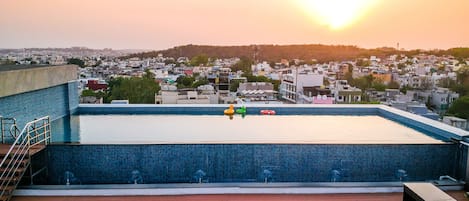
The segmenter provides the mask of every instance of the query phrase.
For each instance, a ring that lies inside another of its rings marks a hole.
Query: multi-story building
[[[436,89],[432,90],[431,97],[431,101],[430,99],[431,104],[438,112],[439,113],[444,113],[454,101],[458,98],[459,98],[459,94],[451,91],[449,89],[445,88],[434,88]]]
[[[333,89],[333,93],[335,98],[335,102],[338,103],[349,103],[360,102],[362,93],[361,89],[356,88],[349,85],[346,80],[337,80],[335,83],[335,88]]]
[[[253,82],[249,83],[240,83],[240,84],[237,90],[237,94],[245,98],[245,99],[249,99],[250,102],[257,101],[275,101],[277,100],[276,95],[277,92],[273,90],[274,88],[272,83],[260,82]]]
[[[309,87],[322,86],[323,84],[324,76],[321,74],[309,72],[300,72],[296,70],[298,69],[293,69],[291,74],[283,74],[281,82],[280,91],[282,98],[290,102],[297,103],[298,97],[299,95],[304,93],[304,87]]]

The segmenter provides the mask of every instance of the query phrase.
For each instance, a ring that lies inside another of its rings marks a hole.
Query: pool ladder
[[[13,144],[8,144],[2,143],[0,146],[0,154],[2,159],[0,163],[0,201],[7,201],[11,199],[14,191],[24,175],[28,171],[32,183],[34,177],[45,169],[45,167],[35,172],[33,172],[31,164],[31,157],[45,148],[50,143],[51,133],[50,118],[46,116],[30,122],[26,124],[20,133],[16,126],[16,120],[12,118],[6,118],[0,117],[2,126],[1,130],[2,142],[5,142],[5,133],[7,130],[14,139]],[[3,129],[10,126],[9,130]]]

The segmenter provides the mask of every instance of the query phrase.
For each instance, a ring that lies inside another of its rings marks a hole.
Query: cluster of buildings
[[[457,79],[457,70],[461,67],[468,64],[449,56],[419,55],[409,58],[404,55],[392,55],[386,58],[378,58],[373,56],[352,61],[339,61],[323,63],[311,62],[305,62],[297,59],[292,61],[282,60],[276,63],[258,62],[251,66],[251,73],[255,76],[266,76],[270,82],[249,82],[242,71],[232,71],[231,67],[240,61],[240,58],[217,59],[210,59],[208,65],[190,66],[190,58],[184,57],[175,58],[165,57],[161,54],[152,58],[134,58],[122,59],[127,52],[108,49],[100,50],[92,50],[87,48],[76,47],[65,49],[26,49],[11,51],[0,50],[0,61],[14,61],[20,64],[65,64],[69,58],[78,58],[83,60],[85,67],[79,69],[80,89],[89,89],[95,91],[106,91],[108,82],[111,78],[142,76],[147,69],[155,75],[155,82],[160,83],[161,89],[159,93],[155,95],[155,104],[203,104],[234,103],[238,102],[249,103],[279,104],[283,103],[296,104],[317,104],[368,103],[373,102],[386,104],[404,110],[434,119],[439,119],[460,95],[442,87],[440,81]],[[369,88],[365,89],[354,86],[350,81],[364,76],[368,76],[386,86],[392,83],[397,87],[380,90]],[[178,88],[176,84],[177,79],[182,76],[192,77],[207,80],[208,84],[191,88]],[[102,99],[82,98],[82,103],[102,103]],[[401,92],[398,88],[407,88],[406,93]]]
[[[263,90],[256,91],[243,89],[244,85],[240,85],[239,89],[229,91],[232,82],[248,83],[247,79],[242,76],[244,72],[233,72],[230,67],[238,62],[239,58],[221,59],[215,59],[206,66],[188,66],[190,60],[186,57],[172,58],[164,57],[160,53],[157,57],[143,59],[137,58],[121,59],[115,58],[102,60],[99,66],[93,67],[87,67],[80,69],[80,76],[84,83],[91,79],[106,80],[117,77],[123,77],[142,76],[145,69],[149,69],[155,76],[156,81],[163,85],[174,85],[179,76],[192,76],[202,79],[207,79],[215,94],[235,98],[225,98],[223,103],[238,98],[246,98],[254,101],[279,100],[285,103],[357,103],[365,101],[370,102],[385,102],[391,105],[397,102],[411,102],[416,101],[424,104],[429,103],[437,109],[442,111],[448,108],[452,101],[458,98],[457,94],[439,86],[439,81],[445,79],[457,80],[455,71],[462,65],[458,60],[449,57],[438,57],[430,55],[421,55],[411,58],[401,55],[393,55],[387,58],[381,59],[373,56],[365,59],[367,66],[359,66],[357,61],[351,61],[320,63],[311,65],[305,64],[297,65],[282,61],[272,66],[272,63],[262,62],[251,65],[252,74],[256,76],[264,76],[270,79],[280,81],[280,86],[274,91],[273,87]],[[392,82],[398,84],[399,88],[407,87],[410,93],[404,94],[396,89],[388,89],[384,91],[377,91],[373,89],[360,89],[350,83],[347,79],[370,76],[386,85]],[[162,87],[170,91],[179,90],[171,87]],[[271,86],[268,82],[261,86]],[[365,95],[368,100],[362,100]]]
[[[79,59],[83,61],[85,66],[96,66],[100,65],[103,60],[110,59],[127,55],[130,53],[135,53],[141,50],[114,50],[109,48],[101,49],[92,49],[85,47],[72,47],[70,48],[34,48],[12,49],[0,49],[0,64],[35,65],[35,64],[54,65],[62,65],[67,64],[69,59]]]

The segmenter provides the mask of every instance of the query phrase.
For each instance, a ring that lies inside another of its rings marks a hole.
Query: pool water
[[[70,142],[77,142],[83,144],[427,144],[444,143],[443,141],[433,138],[426,134],[377,115],[352,116],[348,115],[287,115],[265,116],[258,115],[236,116],[231,120],[228,116],[218,115],[80,115],[71,117],[71,131]],[[55,142],[63,142],[64,137],[56,132],[53,137]]]

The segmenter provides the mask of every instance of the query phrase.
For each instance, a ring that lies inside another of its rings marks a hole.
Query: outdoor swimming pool
[[[222,182],[306,182],[373,182],[396,181],[419,181],[436,180],[444,174],[457,179],[465,178],[466,149],[453,141],[463,139],[467,132],[456,130],[446,125],[411,114],[383,106],[356,106],[352,105],[314,106],[299,105],[279,106],[253,106],[248,108],[248,114],[243,118],[237,114],[232,120],[227,116],[222,115],[226,105],[185,106],[126,105],[122,106],[106,105],[100,106],[80,105],[78,114],[56,120],[53,126],[56,130],[52,135],[54,143],[48,146],[48,160],[40,162],[47,163],[48,173],[42,184],[66,184],[67,178],[73,175],[72,184],[120,184],[133,183],[134,173],[138,172],[139,183],[150,184],[165,183]],[[266,116],[258,115],[261,109],[274,109],[278,113],[274,116]]]
[[[259,115],[235,116],[231,121],[228,116],[218,115],[80,115],[71,117],[75,123],[79,122],[78,130],[72,133],[76,142],[83,144],[422,144],[443,143],[442,141],[429,136],[421,132],[382,117],[369,115],[363,116],[329,115],[287,115],[265,116]],[[57,135],[55,141],[60,142],[61,137]]]

